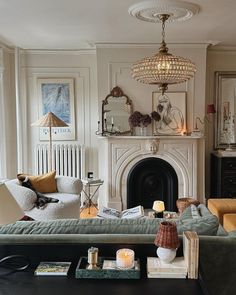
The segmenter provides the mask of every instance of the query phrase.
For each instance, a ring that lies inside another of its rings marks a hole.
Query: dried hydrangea
[[[151,125],[151,117],[147,114],[144,115],[137,111],[135,111],[131,116],[130,114],[129,120],[129,124],[133,127],[142,127],[140,126],[147,127],[150,123]]]
[[[154,111],[151,113],[151,118],[155,120],[156,121],[160,121],[161,118],[158,112]]]
[[[130,115],[129,120],[129,124],[133,127],[140,127],[141,123],[142,115],[140,112],[136,111],[134,113]]]
[[[147,114],[146,114],[142,116],[141,121],[142,125],[145,127],[147,127],[150,123],[151,125],[151,117]]]

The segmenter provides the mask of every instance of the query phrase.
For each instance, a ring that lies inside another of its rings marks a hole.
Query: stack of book
[[[197,279],[198,277],[199,256],[199,238],[196,232],[190,231],[185,231],[183,234],[183,251],[185,259],[187,264],[188,270],[188,278],[191,279]]]
[[[169,263],[165,263],[162,261],[157,257],[148,257],[147,260],[147,277],[150,278],[185,278],[187,277],[187,273],[188,271],[186,261],[184,257],[176,257],[173,262]]]

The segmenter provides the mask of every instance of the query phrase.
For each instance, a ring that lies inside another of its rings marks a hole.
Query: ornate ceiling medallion
[[[157,23],[162,22],[162,38],[161,45],[157,54],[152,57],[148,57],[136,62],[132,67],[132,77],[138,81],[147,84],[157,84],[163,95],[167,89],[169,84],[175,84],[184,82],[193,77],[196,70],[196,66],[191,60],[170,54],[166,45],[165,38],[165,22],[182,21],[187,20],[200,10],[197,6],[193,4],[179,1],[163,0],[157,1],[147,1],[139,3],[130,7],[129,12],[131,15],[136,17],[141,20]]]

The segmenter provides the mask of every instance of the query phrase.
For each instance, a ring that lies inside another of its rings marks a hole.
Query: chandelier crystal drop
[[[194,63],[190,60],[182,57],[171,55],[173,54],[168,53],[168,49],[165,42],[165,23],[171,15],[165,14],[158,15],[162,23],[162,41],[158,53],[151,57],[147,57],[143,59],[138,61],[132,65],[131,72],[134,79],[145,84],[155,84],[159,85],[159,89],[163,94],[168,88],[168,84],[176,84],[184,82],[188,80],[193,77],[196,71],[196,67]]]

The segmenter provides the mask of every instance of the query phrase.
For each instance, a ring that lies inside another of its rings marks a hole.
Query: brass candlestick
[[[99,269],[98,265],[97,267],[98,257],[98,248],[92,247],[88,249],[88,260],[89,266],[88,264],[87,269]]]

